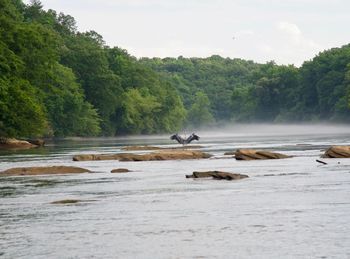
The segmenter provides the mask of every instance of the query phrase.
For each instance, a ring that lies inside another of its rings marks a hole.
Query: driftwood
[[[326,165],[327,165],[327,163],[323,161],[316,159],[316,162]]]

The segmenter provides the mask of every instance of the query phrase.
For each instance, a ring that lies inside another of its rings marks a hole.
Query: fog
[[[350,124],[334,124],[326,123],[292,124],[269,124],[263,123],[261,124],[253,123],[251,124],[240,124],[224,125],[216,127],[201,129],[195,132],[202,137],[211,136],[223,137],[234,136],[266,136],[307,135],[321,135],[344,134],[350,134]],[[183,132],[178,132],[181,134],[189,134],[193,131],[185,131]]]

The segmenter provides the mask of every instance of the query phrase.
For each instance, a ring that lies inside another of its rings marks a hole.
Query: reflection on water
[[[349,225],[350,205],[350,159],[324,159],[329,164],[323,165],[315,161],[325,148],[333,144],[350,144],[350,131],[312,134],[305,132],[301,134],[255,134],[243,131],[212,135],[207,132],[200,132],[202,149],[220,158],[224,152],[242,148],[256,148],[273,150],[295,156],[291,159],[256,161],[237,161],[233,159],[212,159],[202,160],[134,162],[102,161],[72,162],[72,156],[81,153],[109,153],[122,152],[119,147],[127,145],[143,145],[176,146],[165,136],[104,139],[87,139],[62,140],[50,143],[48,147],[34,150],[2,152],[0,158],[0,170],[20,166],[67,165],[82,166],[97,173],[90,174],[25,177],[0,177],[0,258],[227,258],[350,258],[350,229]],[[202,179],[186,179],[185,175],[200,170],[218,170],[246,174],[251,178],[233,182]],[[120,167],[134,171],[126,174],[110,174],[111,169]],[[75,199],[82,202],[66,204],[52,204],[53,201]]]

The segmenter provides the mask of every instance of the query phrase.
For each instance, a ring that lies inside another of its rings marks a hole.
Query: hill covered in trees
[[[265,64],[259,64],[249,61],[238,59],[223,58],[219,56],[214,56],[207,58],[143,58],[140,62],[159,72],[177,88],[189,113],[189,122],[196,122],[196,106],[202,106],[200,110],[207,114],[204,122],[217,121],[231,121],[250,122],[254,121],[273,122],[328,121],[346,122],[350,119],[349,103],[350,99],[350,45],[346,45],[340,48],[336,48],[322,52],[311,61],[304,62],[300,69],[294,66],[276,65],[273,61]]]
[[[40,1],[34,0],[27,6],[20,0],[0,0],[0,136],[5,137],[54,136],[84,136],[130,134],[168,132],[179,130],[184,127],[197,127],[223,121],[250,122],[254,121],[275,122],[300,121],[350,121],[349,101],[350,83],[350,45],[325,51],[298,68],[292,65],[280,66],[272,62],[261,64],[250,61],[213,56],[208,58],[148,58],[136,59],[120,48],[107,46],[100,35],[94,31],[79,32],[73,17],[52,10],[44,11]]]

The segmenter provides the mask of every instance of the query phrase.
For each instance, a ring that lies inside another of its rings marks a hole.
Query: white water
[[[259,128],[255,131],[232,129],[231,133],[217,134],[200,131],[202,150],[221,158],[224,152],[246,147],[276,151],[296,156],[290,159],[257,161],[237,161],[233,159],[210,159],[202,160],[135,162],[101,161],[71,162],[72,155],[84,153],[110,153],[120,152],[119,147],[124,145],[145,144],[164,146],[175,145],[166,137],[149,137],[122,139],[101,139],[72,141],[62,141],[43,150],[3,153],[0,157],[0,170],[20,166],[71,165],[85,167],[98,173],[64,176],[0,177],[0,258],[350,258],[350,159],[321,159],[329,165],[321,165],[315,161],[328,146],[337,144],[350,145],[350,132],[345,130],[320,132],[315,130],[300,131],[287,127],[279,133],[275,127],[263,132]],[[184,175],[201,170],[217,170],[247,174],[250,178],[237,181],[221,181],[197,179],[186,179]],[[50,202],[62,199],[80,199],[86,202],[68,205],[55,205]],[[120,167],[127,168],[134,171],[126,174],[111,174],[109,170]]]

